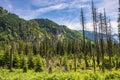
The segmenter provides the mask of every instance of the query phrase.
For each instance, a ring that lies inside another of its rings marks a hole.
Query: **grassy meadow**
[[[120,70],[106,71],[105,73],[99,72],[101,71],[96,71],[95,73],[91,70],[78,70],[77,72],[71,71],[66,72],[62,72],[56,69],[55,68],[53,73],[48,73],[47,70],[43,72],[35,72],[32,70],[30,70],[26,73],[23,72],[22,69],[14,69],[13,72],[8,71],[10,70],[4,69],[0,69],[0,80],[120,80]]]

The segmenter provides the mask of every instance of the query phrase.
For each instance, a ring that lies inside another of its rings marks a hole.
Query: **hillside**
[[[0,41],[7,41],[11,40],[9,41],[15,40],[13,41],[23,40],[23,41],[27,40],[31,41],[38,40],[44,39],[45,35],[48,38],[54,38],[55,40],[60,39],[69,39],[73,40],[75,39],[80,40],[82,35],[77,31],[73,30],[70,29],[65,26],[61,25],[59,25],[56,23],[48,19],[35,19],[27,21],[23,19],[19,18],[20,17],[14,14],[10,13],[2,8],[1,6],[0,8]]]

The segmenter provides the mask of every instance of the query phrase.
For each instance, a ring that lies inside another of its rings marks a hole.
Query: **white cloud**
[[[66,21],[61,21],[60,25],[61,24],[64,24],[65,25],[69,28],[75,30],[82,30],[82,26],[80,22],[68,21],[64,20]],[[117,34],[118,33],[118,29],[117,25],[118,27],[118,23],[114,21],[112,21],[111,24],[112,30],[111,28],[112,34]],[[89,31],[93,31],[93,23],[91,22],[89,22],[85,24],[85,30]]]
[[[41,9],[41,7],[36,10],[30,10],[32,9],[26,10],[19,10],[19,9],[14,12],[17,13],[19,15],[21,16],[19,17],[26,19],[27,20],[31,19],[36,18],[40,15],[46,13],[50,11],[57,10],[66,9],[64,8],[69,8],[69,10],[73,8],[77,9],[76,8],[86,7],[90,7],[91,6],[84,4],[86,5],[82,5],[75,2],[71,2],[70,4],[68,3],[57,3],[57,4],[45,7],[42,7]],[[47,3],[51,4],[53,3],[50,3],[46,1],[47,2],[43,2],[43,3]],[[39,1],[38,3],[40,3]]]
[[[13,7],[10,1],[8,0],[1,0],[0,2],[0,6],[1,6],[10,11],[12,11]]]
[[[117,35],[118,31],[118,23],[116,21],[112,21],[111,23],[112,27],[112,33],[116,33]]]
[[[81,3],[84,3],[92,0],[30,0],[32,5],[37,6],[48,6],[57,4],[62,3],[67,3],[71,5],[71,6],[75,6],[72,4],[78,4],[79,2],[79,6]]]
[[[37,17],[41,14],[43,14],[50,11],[63,9],[67,7],[68,5],[64,3],[59,4],[46,7],[40,8],[36,10],[22,10],[20,9],[19,11],[19,9],[14,12],[16,13],[22,18],[26,19],[27,20],[32,19]],[[24,13],[23,14],[23,12],[24,12]]]
[[[26,19],[27,20],[39,17],[39,15],[46,13],[50,11],[57,10],[59,10],[67,8],[69,9],[67,10],[74,9],[72,8],[77,9],[83,7],[88,7],[90,6],[86,4],[82,5],[82,2],[90,1],[88,0],[68,0],[70,1],[64,0],[30,0],[29,5],[30,5],[29,7],[27,3],[26,7],[28,8],[23,8],[25,9],[18,7],[14,6],[13,7],[10,0],[3,0],[2,2],[0,1],[5,7],[4,8],[11,12],[16,14],[20,16],[22,18]],[[31,9],[30,7],[33,6],[35,6],[39,9],[34,10],[36,9]],[[14,4],[15,4],[14,2],[13,6]]]
[[[38,13],[39,11],[39,13],[43,13],[54,10],[58,10],[66,8],[68,5],[64,3],[60,3],[62,4],[59,4],[47,7],[43,8],[40,8],[34,12]]]
[[[64,0],[30,0],[32,5],[40,7],[38,6],[48,6],[58,4],[62,2]]]
[[[82,26],[80,22],[71,22],[63,21],[63,24],[67,26],[69,28],[75,30],[82,30]],[[86,23],[85,26],[85,30],[89,31],[93,31],[93,28],[92,23]]]
[[[118,7],[119,3],[118,5],[118,0],[109,0],[109,3],[108,0],[101,0],[101,3],[98,3],[97,6],[98,7],[98,11],[103,13],[104,10],[103,10],[105,7],[108,17],[109,17],[117,21],[118,13]]]
[[[65,25],[69,28],[75,30],[81,30],[82,28],[80,25],[80,23],[74,22],[69,22],[65,21],[64,20],[63,25]]]

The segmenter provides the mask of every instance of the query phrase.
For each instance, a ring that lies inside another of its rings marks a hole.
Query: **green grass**
[[[9,70],[5,69],[0,69],[0,80],[120,80],[120,70],[115,71],[115,70],[110,72],[108,71],[107,71],[104,73],[96,71],[96,73],[92,72],[94,71],[88,70],[80,70],[76,72],[71,71],[69,72],[61,72],[57,71],[52,73],[53,74],[49,74],[46,70],[46,72],[37,72],[37,73],[32,70],[30,70],[26,73],[25,73],[20,69],[14,69],[13,72],[9,72]]]

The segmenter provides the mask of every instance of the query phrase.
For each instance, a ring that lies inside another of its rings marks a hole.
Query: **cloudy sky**
[[[47,18],[52,20],[56,22],[61,25],[65,25],[71,29],[78,30],[82,29],[81,28],[80,21],[80,8],[83,7],[84,9],[85,16],[86,22],[86,30],[92,30],[92,20],[91,15],[92,17],[91,8],[91,0],[0,0],[0,6],[1,6],[6,9],[10,12],[19,15],[19,17],[23,18],[27,20],[37,18]],[[118,0],[93,0],[98,11],[103,13],[103,9],[106,8],[107,16],[111,19],[112,27],[112,31],[113,33],[117,33],[117,28],[118,8]]]

